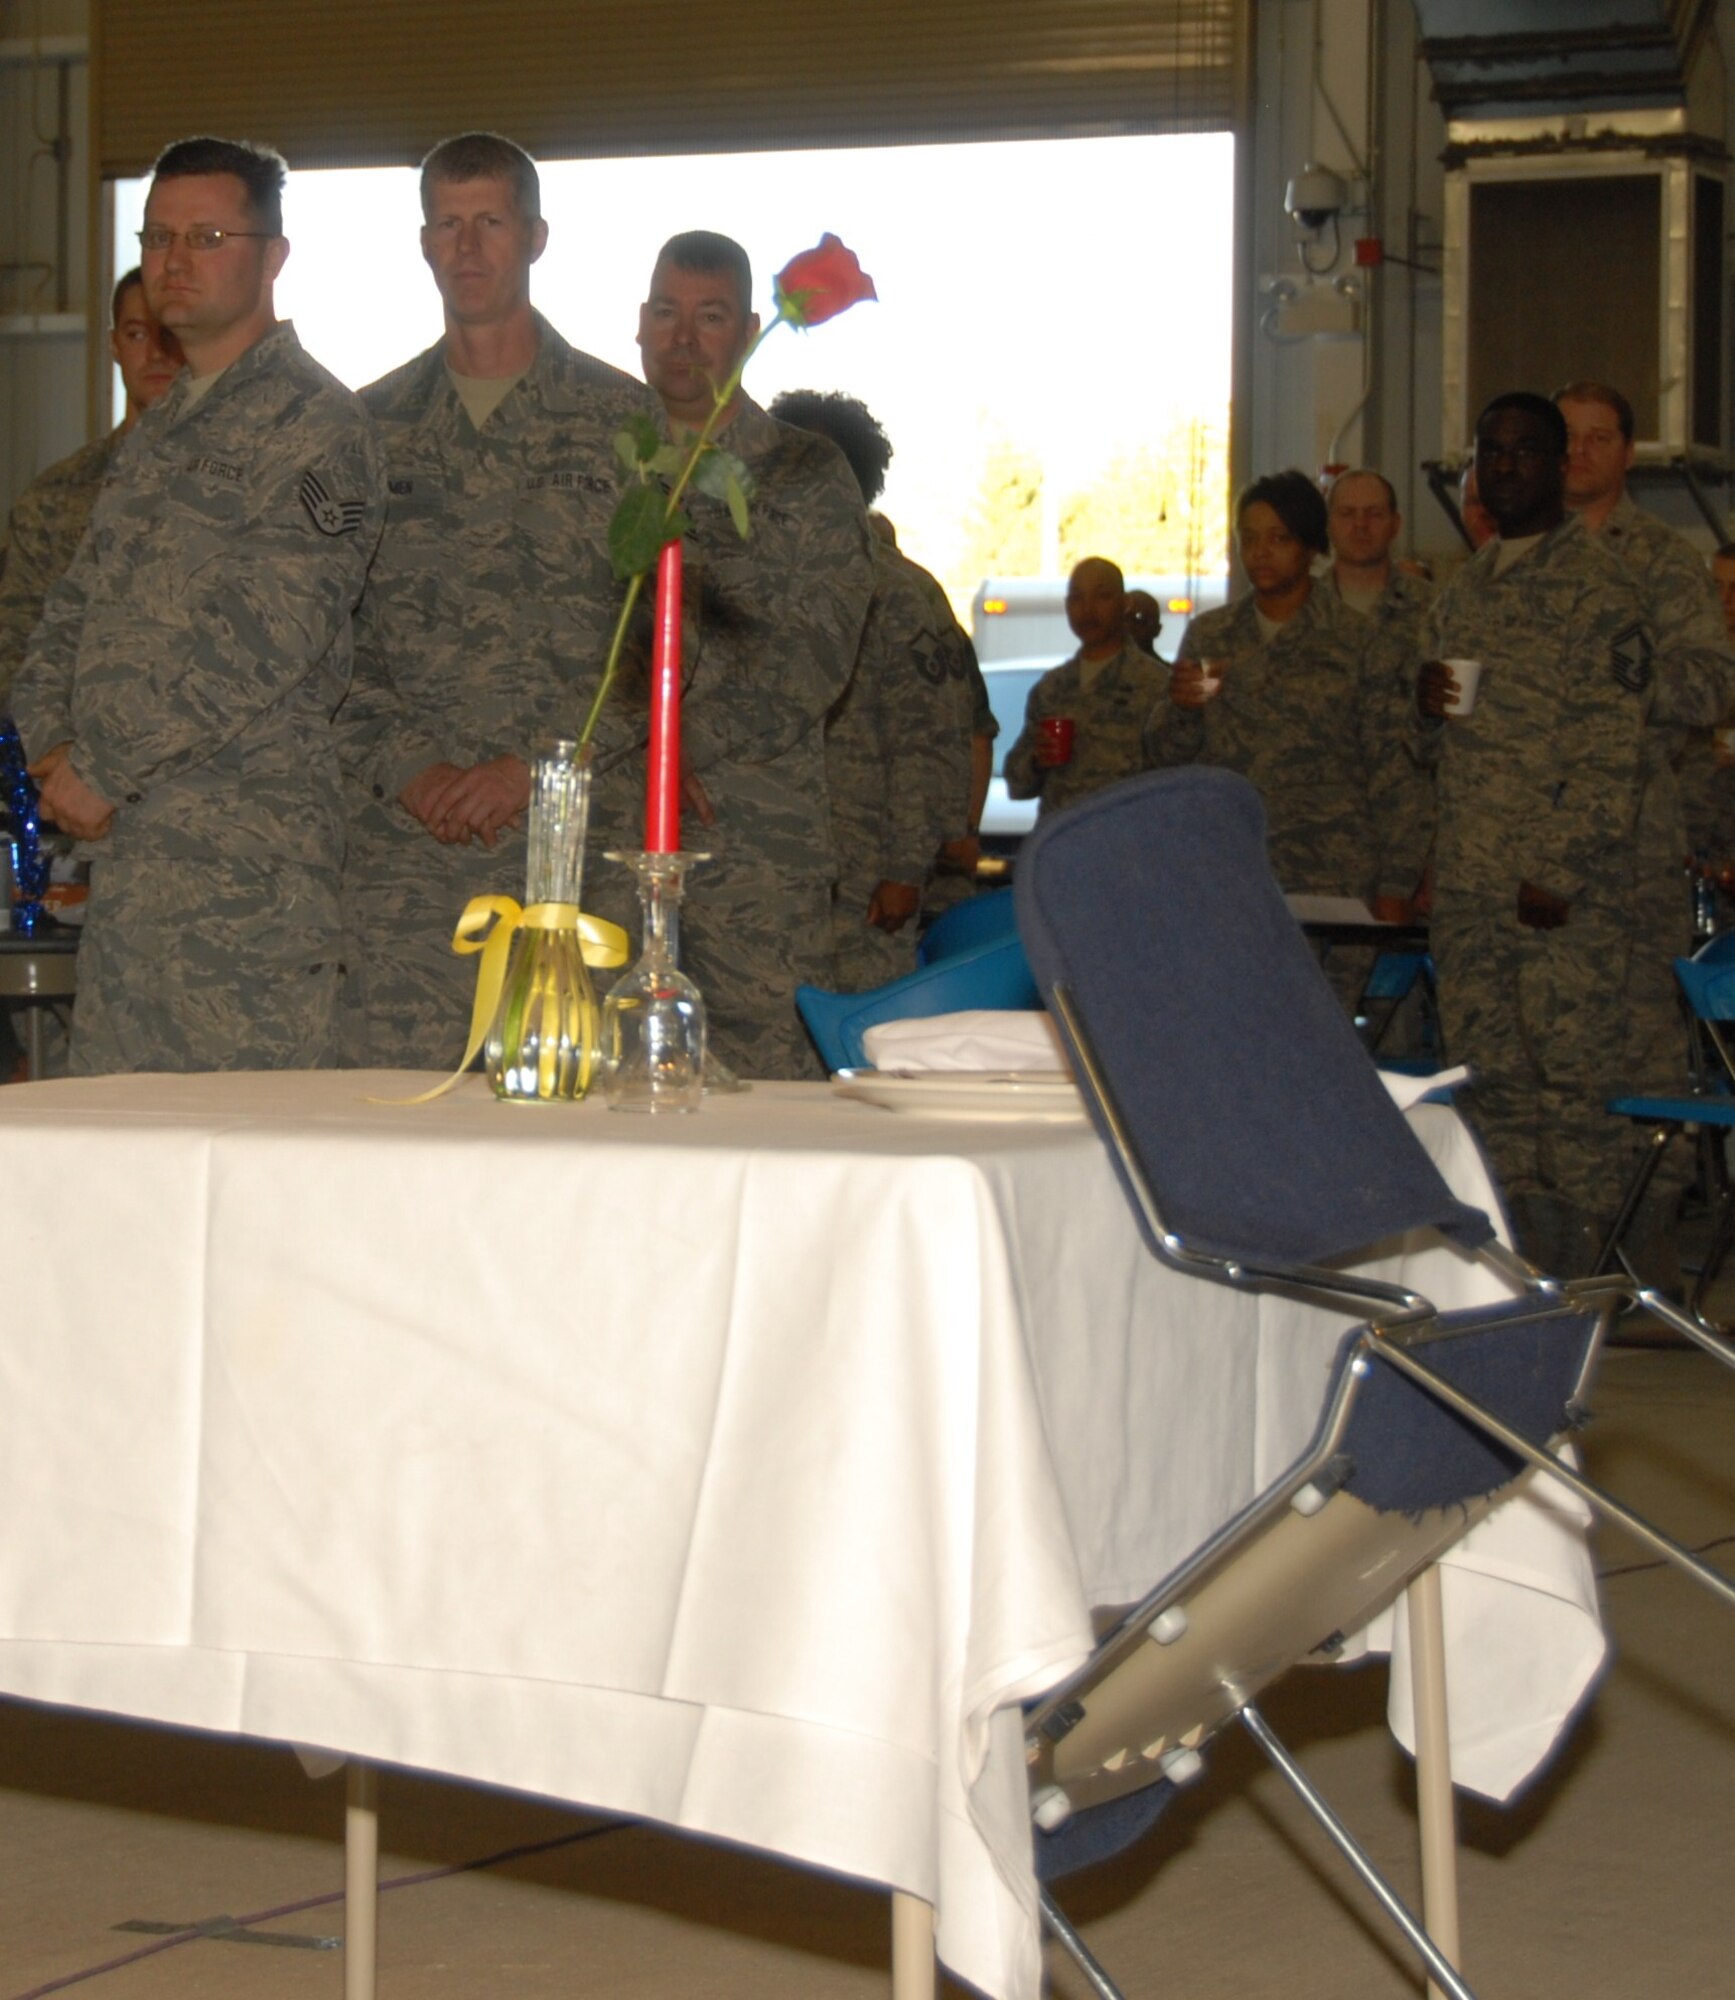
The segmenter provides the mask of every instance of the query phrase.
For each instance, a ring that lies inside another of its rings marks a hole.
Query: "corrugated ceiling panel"
[[[95,0],[99,157],[105,177],[141,173],[169,140],[205,131],[272,142],[297,166],[410,164],[449,132],[478,127],[502,130],[545,158],[908,143],[1052,134],[1195,131],[1232,125],[1236,0],[858,0],[854,6],[792,6],[789,0],[734,0],[706,9],[672,0],[519,0],[508,9],[444,0]]]

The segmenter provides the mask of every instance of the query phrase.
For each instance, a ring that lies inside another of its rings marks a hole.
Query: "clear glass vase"
[[[578,930],[591,777],[588,759],[573,742],[562,740],[535,762],[529,812],[525,907],[511,950],[496,1011],[483,1048],[486,1071],[496,1096],[513,1101],[568,1101],[585,1096],[598,1078],[601,1059],[601,1013]]]

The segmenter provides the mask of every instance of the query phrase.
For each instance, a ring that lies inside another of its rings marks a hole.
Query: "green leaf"
[[[716,446],[707,446],[697,461],[691,483],[694,488],[711,498],[721,501],[726,497],[728,472],[724,453]]]
[[[611,563],[615,576],[623,581],[654,568],[659,550],[667,535],[664,520],[666,495],[656,486],[641,485],[630,488],[622,497],[611,520],[608,538]]]
[[[628,415],[624,428],[615,436],[615,450],[623,465],[629,469],[643,467],[653,459],[661,444],[660,432],[653,418],[645,411],[635,411]]]
[[[669,478],[677,476],[684,467],[687,455],[685,448],[677,444],[663,444],[646,463],[646,470],[654,475]]]
[[[693,484],[707,496],[725,503],[738,533],[744,540],[750,531],[749,504],[753,489],[752,477],[744,463],[725,448],[714,446],[708,449],[695,472]]]

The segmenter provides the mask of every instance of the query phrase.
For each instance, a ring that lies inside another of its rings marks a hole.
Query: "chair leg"
[[[1451,1770],[1444,1631],[1442,1579],[1438,1567],[1431,1565],[1412,1582],[1407,1593],[1416,1743],[1416,1769],[1423,1894],[1423,1918],[1429,1934],[1454,1968],[1461,1964],[1455,1809]],[[1429,2000],[1440,2000],[1440,1989],[1430,1981]]]
[[[1239,1719],[1318,1824],[1423,1960],[1433,1982],[1451,2000],[1476,2000],[1472,1992],[1354,1837],[1311,1783],[1256,1710],[1250,1704],[1239,1711]]]
[[[1695,1311],[1686,1311],[1662,1294],[1646,1287],[1636,1294],[1637,1301],[1653,1315],[1692,1342],[1727,1369],[1735,1370],[1735,1347]],[[1731,1213],[1735,1214],[1734,1200]]]
[[[1646,1150],[1629,1184],[1618,1211],[1601,1244],[1591,1275],[1601,1275],[1612,1270],[1618,1249],[1678,1127],[1661,1125],[1654,1128],[1649,1137]]]
[[[919,1898],[897,1889],[892,1892],[892,2000],[934,2000],[936,1985],[934,1942],[934,1914],[932,1906]]]
[[[372,1766],[357,1758],[348,1762],[345,1826],[345,1911],[344,2000],[374,2000],[377,1965],[378,1846],[377,1776]]]
[[[1735,1196],[1726,1196],[1719,1210],[1703,1261],[1688,1298],[1689,1310],[1696,1316],[1702,1316],[1703,1302],[1723,1265],[1735,1240]]]
[[[1091,1952],[1082,1937],[1060,1909],[1049,1892],[1045,1888],[1039,1892],[1043,1924],[1078,1967],[1099,2000],[1126,2000],[1123,1994]]]

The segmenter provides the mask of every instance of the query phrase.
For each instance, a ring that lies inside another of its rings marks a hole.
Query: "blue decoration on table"
[[[35,935],[44,922],[43,897],[49,879],[49,860],[41,846],[37,790],[26,769],[24,750],[15,725],[9,716],[0,716],[0,798],[10,821],[15,857],[16,898],[12,912],[13,932],[26,937]]]

